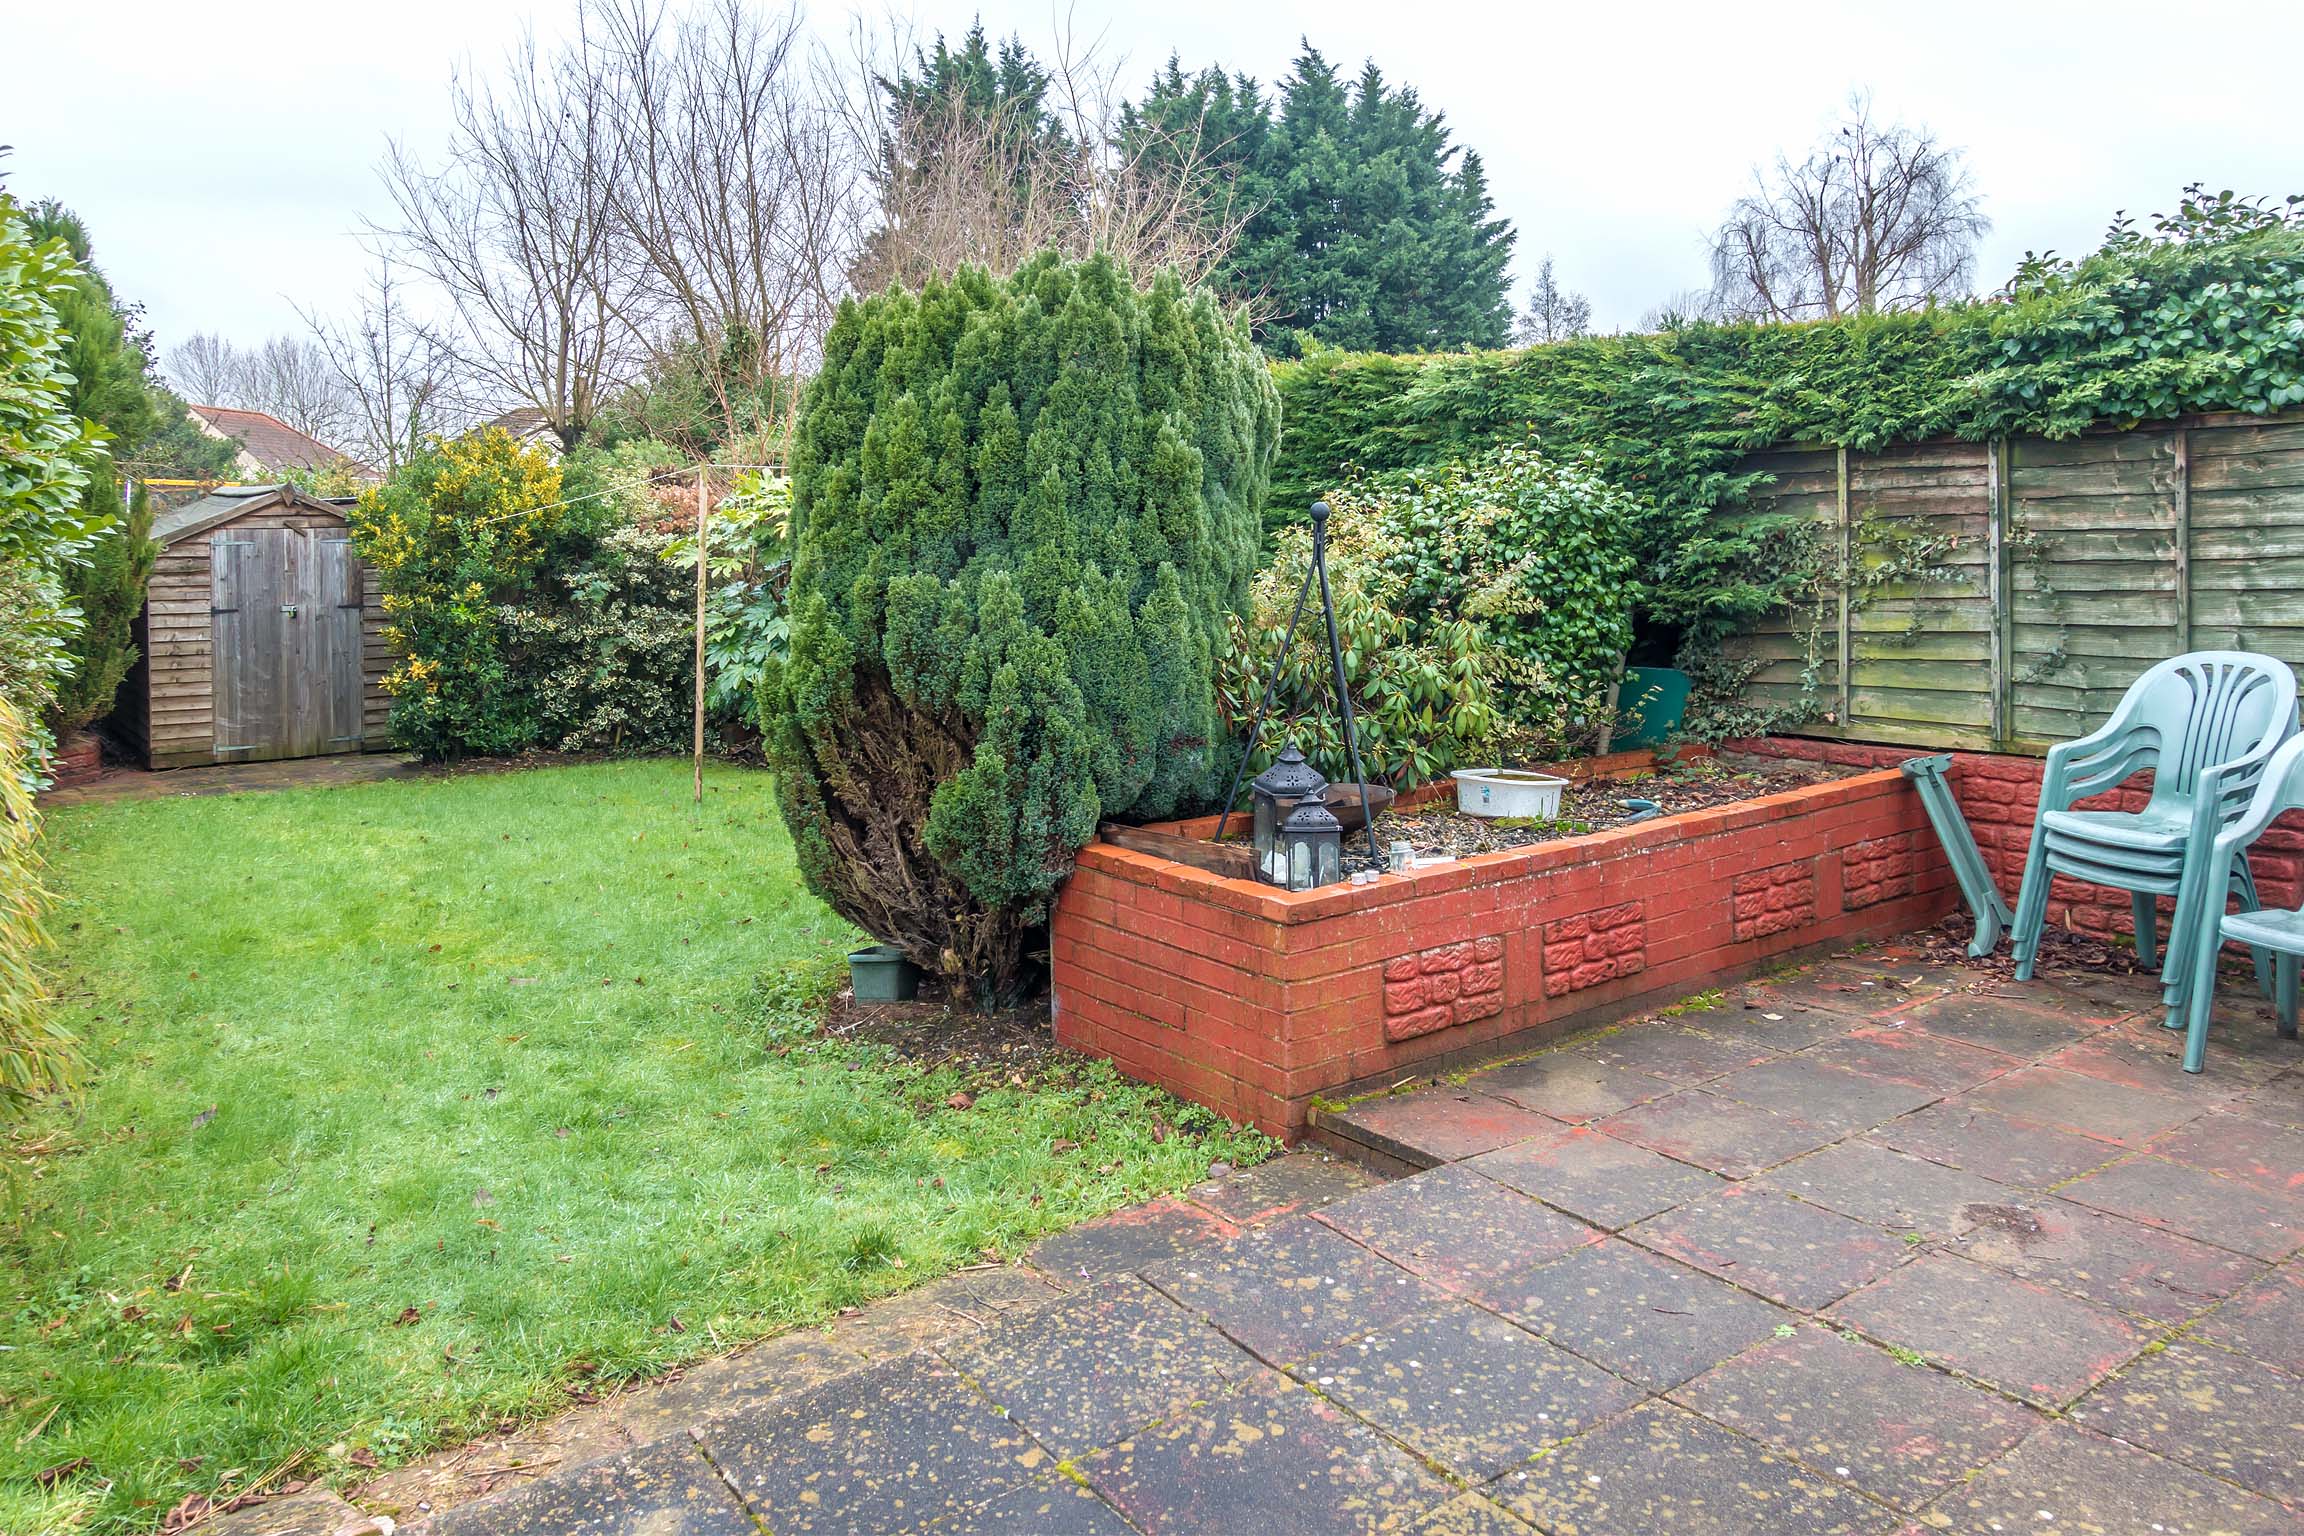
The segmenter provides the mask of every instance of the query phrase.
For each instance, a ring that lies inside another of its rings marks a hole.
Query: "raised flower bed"
[[[1304,1132],[1312,1102],[1545,1040],[1743,976],[1771,962],[1856,939],[1891,936],[1945,916],[1958,896],[1914,790],[1898,771],[1886,767],[1725,804],[1385,876],[1373,883],[1292,893],[1100,841],[1084,849],[1056,907],[1052,948],[1055,1030],[1061,1043],[1111,1058],[1123,1070],[1284,1138]],[[1214,831],[1213,817],[1155,829],[1203,839]]]

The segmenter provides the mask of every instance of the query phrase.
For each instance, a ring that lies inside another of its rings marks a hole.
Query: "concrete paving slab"
[[[1954,1256],[1927,1253],[1839,1302],[1828,1315],[1889,1347],[1912,1351],[1996,1388],[2048,1408],[2061,1407],[2094,1386],[2159,1336],[2158,1331],[2107,1308]]]
[[[1270,1365],[1287,1365],[1441,1304],[1446,1294],[1310,1217],[1290,1216],[1254,1229],[1225,1245],[1152,1271],[1147,1278],[1185,1308],[1197,1312]]]
[[[1459,1164],[1607,1230],[1617,1230],[1723,1186],[1720,1176],[1586,1127],[1574,1127],[1489,1153]]]
[[[1630,1228],[1625,1237],[1730,1283],[1797,1310],[1817,1311],[1907,1261],[1910,1246],[1871,1226],[1774,1190],[1732,1186]]]
[[[2042,1416],[1948,1375],[1898,1360],[1882,1349],[1826,1328],[1805,1324],[1791,1338],[1772,1338],[1674,1390],[1674,1399],[1901,1510],[1916,1510],[2001,1455],[2042,1425]]]
[[[1462,1479],[1482,1482],[1639,1401],[1641,1389],[1475,1306],[1460,1303],[1394,1325],[1296,1367],[1293,1373],[1323,1394]]]
[[[1754,1536],[1873,1536],[1895,1530],[1900,1517],[1849,1489],[1762,1448],[1759,1444],[1668,1403],[1651,1402],[1566,1445],[1524,1470],[1499,1479],[1494,1492],[1511,1509],[1547,1532],[1572,1532],[1578,1536]]]
[[[1496,1293],[1496,1309],[1531,1331],[1651,1390],[1666,1390],[1794,1324],[1791,1315],[1730,1285],[1621,1240],[1612,1239],[1534,1269]]]

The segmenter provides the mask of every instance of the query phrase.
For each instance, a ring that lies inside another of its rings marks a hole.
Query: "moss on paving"
[[[183,1495],[241,1488],[278,1469],[341,1480],[617,1380],[809,1321],[1203,1175],[1211,1158],[1255,1162],[1269,1144],[1085,1060],[1023,1082],[910,1064],[878,1046],[815,1040],[805,997],[831,979],[856,936],[801,889],[764,774],[716,768],[699,817],[682,763],[645,762],[69,808],[49,818],[65,1013],[88,1041],[98,1077],[79,1104],[44,1107],[10,1131],[1,1215],[0,1531],[150,1530]]]

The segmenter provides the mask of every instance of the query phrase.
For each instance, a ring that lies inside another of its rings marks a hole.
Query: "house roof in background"
[[[347,463],[365,471],[366,466],[266,412],[207,405],[191,405],[190,410],[217,435],[238,440],[246,456],[265,469],[324,469]]]
[[[155,517],[151,537],[163,546],[171,545],[232,520],[242,514],[277,501],[286,501],[341,516],[354,503],[348,498],[321,498],[309,495],[288,484],[219,486],[200,498]]]

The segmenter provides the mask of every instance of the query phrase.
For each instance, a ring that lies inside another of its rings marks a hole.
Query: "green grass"
[[[913,1067],[882,1048],[814,1040],[801,996],[825,980],[855,936],[802,888],[764,775],[719,768],[696,817],[683,765],[658,761],[70,809],[48,819],[66,1017],[87,1040],[95,1077],[79,1103],[40,1112],[12,1131],[0,1224],[0,1532],[149,1530],[181,1496],[242,1487],[298,1456],[294,1475],[344,1477],[363,1450],[389,1464],[511,1416],[549,1412],[578,1380],[595,1387],[829,1314],[1202,1174],[1212,1157],[1253,1162],[1267,1144],[1085,1060],[1025,1081]],[[37,1473],[85,1457],[88,1465],[42,1490]]]

